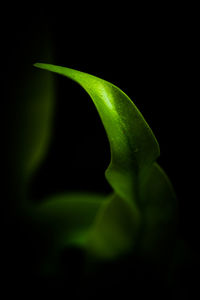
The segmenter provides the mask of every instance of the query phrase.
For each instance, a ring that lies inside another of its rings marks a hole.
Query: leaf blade
[[[172,212],[163,220],[173,222],[173,211],[175,211],[175,196],[163,171],[159,168],[155,162],[160,153],[159,145],[152,131],[137,108],[127,95],[116,86],[104,80],[88,74],[68,68],[48,64],[36,63],[36,67],[50,71],[65,76],[81,85],[90,96],[94,103],[100,116],[107,134],[110,145],[111,155],[111,160],[105,174],[107,179],[114,191],[114,196],[109,199],[107,204],[101,206],[88,233],[88,238],[84,241],[84,245],[89,252],[93,252],[97,256],[101,255],[105,258],[111,258],[117,256],[130,250],[137,238],[138,231],[142,235],[139,247],[143,251],[147,245],[147,252],[151,257],[152,251],[160,242],[162,231],[154,234],[154,229],[158,228],[163,221],[158,217],[161,211],[159,206],[154,205],[157,200],[164,200],[164,204]],[[151,209],[155,215],[155,222],[151,224]],[[149,210],[144,208],[144,201],[146,201],[150,208]],[[157,192],[156,182],[160,182],[160,187]],[[165,192],[167,196],[162,197]],[[169,206],[166,202],[170,200]],[[167,237],[166,242],[170,241]]]
[[[158,143],[152,131],[137,108],[127,95],[114,85],[104,80],[86,73],[63,67],[47,64],[37,63],[33,66],[43,69],[65,76],[81,85],[91,97],[96,107],[101,118],[107,134],[110,145],[111,155],[111,161],[106,173],[106,178],[115,191],[123,198],[129,201],[133,198],[133,194],[136,192],[138,183],[137,178],[138,173],[140,173],[142,169],[151,164],[158,157],[160,152]]]

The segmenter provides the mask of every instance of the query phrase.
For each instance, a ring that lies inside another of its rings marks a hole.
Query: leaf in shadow
[[[160,261],[170,255],[174,244],[177,232],[176,232],[178,216],[177,211],[177,202],[175,193],[171,183],[169,179],[165,173],[160,166],[156,163],[154,163],[143,178],[140,188],[141,210],[143,216],[142,229],[140,250],[142,255],[146,257],[150,256],[155,258]]]
[[[89,232],[87,242],[86,240],[86,245],[89,255],[98,257],[98,259],[115,259],[119,256],[124,253],[128,253],[133,248],[135,244],[140,223],[139,220],[139,215],[135,209],[134,205],[132,203],[128,203],[116,194],[114,192],[103,204],[99,209],[97,216],[93,225]]]
[[[35,220],[52,232],[55,238],[60,240],[64,243],[68,244],[68,237],[80,232],[84,232],[93,222],[96,215],[100,207],[105,200],[106,196],[104,195],[85,193],[76,193],[75,192],[71,193],[52,196],[42,202],[41,204],[35,205],[31,208],[30,212],[33,216]]]
[[[37,70],[32,71],[27,68],[25,73],[26,77],[23,82],[23,86],[18,88],[14,93],[13,97],[15,97],[16,106],[13,109],[14,118],[11,120],[12,126],[11,124],[12,131],[10,135],[10,147],[8,155],[9,156],[10,180],[11,199],[12,198],[19,202],[15,205],[24,207],[29,204],[27,200],[27,192],[31,178],[41,163],[45,156],[50,142],[52,129],[54,104],[54,86],[52,74],[38,74]]]
[[[59,265],[60,258],[59,257],[60,253],[66,248],[70,247],[74,247],[83,249],[88,236],[88,232],[94,221],[100,207],[106,200],[106,196],[104,195],[85,193],[78,193],[75,192],[71,193],[51,196],[45,200],[40,204],[29,206],[29,211],[26,216],[28,225],[31,223],[31,227],[35,230],[36,234],[32,236],[36,238],[31,242],[36,245],[39,245],[41,254],[40,257],[41,262],[40,271],[44,272],[48,274],[55,272]]]

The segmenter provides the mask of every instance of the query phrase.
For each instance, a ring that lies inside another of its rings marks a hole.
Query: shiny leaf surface
[[[114,258],[128,252],[133,248],[136,241],[140,241],[141,253],[149,254],[151,256],[153,251],[162,244],[164,246],[168,243],[174,218],[175,200],[174,192],[168,179],[162,170],[155,162],[160,153],[158,144],[156,139],[150,128],[134,104],[124,92],[114,85],[104,80],[82,72],[58,66],[40,63],[36,63],[36,67],[60,74],[69,78],[81,85],[90,96],[96,107],[105,128],[110,145],[111,157],[111,161],[106,171],[106,177],[115,192],[102,203],[93,215],[93,221],[84,233],[84,239],[80,239],[80,234],[74,235],[74,243],[85,240],[82,244],[87,250],[92,255],[104,258]],[[73,218],[77,219],[75,215],[80,213],[73,210]],[[75,221],[73,226],[77,227]]]

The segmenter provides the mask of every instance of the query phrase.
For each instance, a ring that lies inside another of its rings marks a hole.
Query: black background
[[[77,3],[73,8],[67,4],[64,10],[55,8],[50,11],[41,7],[37,7],[5,13],[2,24],[3,76],[5,80],[4,88],[7,93],[5,98],[8,109],[12,111],[13,103],[16,110],[16,102],[15,95],[18,83],[30,72],[33,63],[38,61],[49,62],[83,71],[110,81],[122,89],[135,103],[149,124],[156,136],[161,148],[161,155],[158,161],[170,178],[177,194],[180,208],[180,233],[196,254],[199,249],[198,245],[199,225],[198,160],[197,141],[198,143],[197,108],[196,49],[195,14],[186,7],[140,7],[121,5],[109,6],[99,2],[88,8]],[[109,145],[103,127],[93,104],[87,95],[79,86],[64,78],[56,76],[57,96],[54,123],[54,132],[48,155],[38,171],[32,183],[31,192],[33,198],[38,202],[43,197],[55,192],[60,192],[70,190],[80,190],[108,192],[110,188],[104,178],[104,172],[109,162]],[[46,61],[40,50],[47,36],[52,41],[53,49],[53,57],[51,61]],[[193,281],[195,269],[190,270]],[[10,114],[5,115],[9,121]],[[12,127],[8,121],[6,125]]]

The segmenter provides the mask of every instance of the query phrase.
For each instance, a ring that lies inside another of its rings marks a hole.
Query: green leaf
[[[142,213],[143,218],[142,227],[142,232],[140,240],[141,243],[140,248],[140,254],[146,257],[152,257],[157,260],[164,261],[166,262],[167,257],[172,251],[176,236],[177,232],[176,232],[178,216],[177,213],[177,202],[175,193],[171,183],[169,179],[161,167],[156,163],[154,163],[143,178],[141,182],[140,191],[140,198],[141,204],[140,208]]]
[[[169,240],[166,233],[168,230],[168,225],[174,217],[174,212],[175,200],[174,193],[164,172],[154,163],[160,153],[159,146],[155,137],[145,120],[134,104],[124,92],[114,85],[104,80],[82,72],[58,66],[48,64],[36,63],[36,67],[60,74],[69,78],[81,85],[90,96],[94,103],[100,116],[106,131],[110,145],[111,157],[111,161],[106,171],[106,177],[115,193],[100,205],[93,222],[88,228],[84,240],[84,245],[89,253],[99,257],[108,258],[114,258],[133,249],[135,241],[140,241],[141,252],[148,252],[150,256],[153,250],[157,247],[161,240],[165,240],[164,246]],[[80,241],[78,234],[73,241]],[[162,234],[166,239],[161,238]],[[76,216],[76,211],[74,211],[74,216]]]
[[[24,89],[23,102],[25,102],[23,106],[23,120],[21,120],[21,129],[19,134],[21,151],[19,151],[20,157],[20,168],[22,173],[24,177],[29,178],[36,170],[45,156],[47,151],[51,135],[52,124],[52,120],[54,104],[54,88],[53,79],[51,74],[39,74],[39,75],[34,72],[32,76]]]
[[[57,195],[54,195],[45,199],[39,204],[30,206],[26,216],[28,224],[31,224],[31,228],[34,228],[36,234],[32,235],[32,245],[39,245],[42,258],[41,260],[40,271],[47,274],[56,272],[59,265],[59,254],[67,247],[73,247],[84,248],[84,246],[88,236],[88,231],[95,219],[100,207],[106,200],[107,196],[103,195],[87,193],[78,193],[75,192]]]
[[[133,204],[134,203],[128,203],[114,192],[110,197],[106,199],[100,207],[96,218],[93,225],[88,233],[88,238],[86,242],[86,247],[89,255],[97,257],[100,259],[115,259],[124,253],[128,253],[132,250],[136,243],[140,225],[140,215]]]
[[[50,142],[54,107],[54,85],[52,73],[38,73],[37,70],[32,70],[30,63],[21,62],[21,72],[18,70],[16,81],[16,86],[13,86],[11,90],[11,97],[13,97],[13,105],[10,109],[13,111],[9,114],[11,132],[9,138],[9,142],[10,148],[8,152],[9,157],[8,160],[10,172],[10,179],[11,191],[15,185],[16,187],[15,193],[12,198],[22,198],[27,196],[26,193],[31,178],[45,156]],[[32,49],[29,56],[41,55],[51,59],[51,47],[49,47],[49,41],[45,39],[38,49],[39,53],[36,52]]]
[[[107,179],[117,194],[128,201],[132,201],[133,197],[137,192],[137,188],[138,184],[137,179],[140,173],[155,161],[159,154],[159,146],[150,128],[134,104],[124,92],[114,85],[106,81],[91,75],[78,71],[67,68],[57,66],[48,64],[36,63],[35,66],[44,69],[63,75],[73,80],[82,86],[90,96],[96,107],[101,118],[107,134],[110,145],[111,155],[111,161],[106,173]]]
[[[7,155],[8,159],[7,161],[9,173],[9,176],[7,180],[8,188],[9,201],[12,201],[12,207],[13,211],[18,210],[26,210],[26,207],[30,205],[31,202],[28,198],[29,188],[32,177],[37,170],[45,156],[50,142],[53,122],[54,102],[54,88],[53,77],[51,73],[38,74],[37,70],[31,70],[29,65],[24,71],[22,68],[22,74],[24,73],[25,79],[21,80],[19,86],[12,91],[14,100],[13,102],[12,113],[8,114],[10,124],[9,133],[8,132],[9,139]]]
[[[78,193],[75,192],[71,193],[57,195],[54,195],[45,199],[41,203],[36,206],[34,205],[30,210],[30,215],[32,215],[35,221],[41,226],[50,230],[53,236],[63,244],[67,244],[70,236],[71,237],[82,232],[90,226],[93,222],[100,207],[106,199],[106,196],[104,195],[85,193]]]

